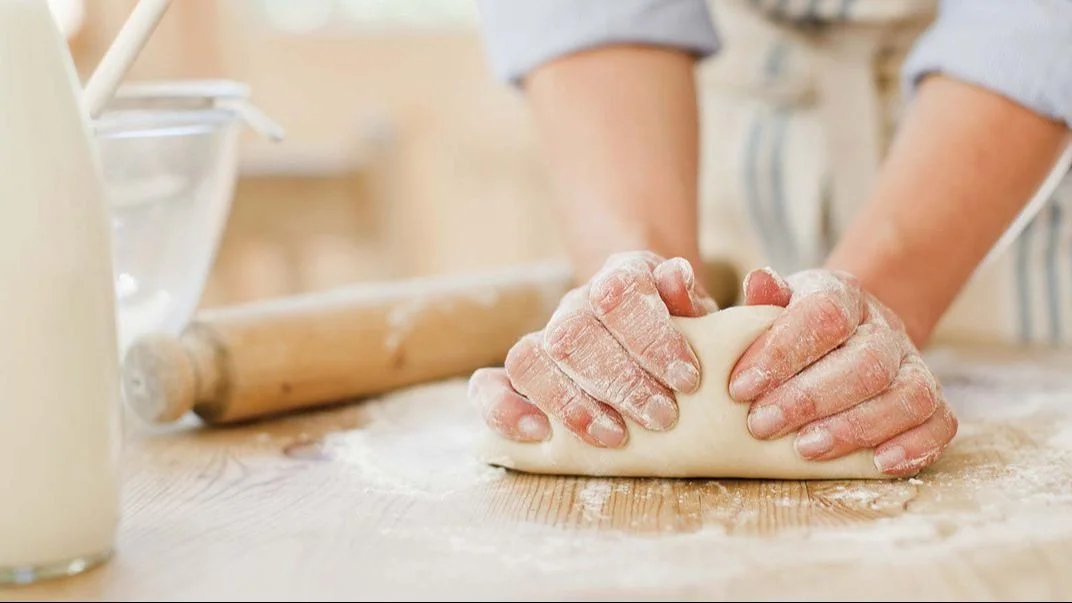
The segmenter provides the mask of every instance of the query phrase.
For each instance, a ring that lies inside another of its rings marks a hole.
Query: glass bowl
[[[220,99],[244,99],[248,92],[239,84],[224,82],[192,82],[128,86],[120,90],[114,103],[93,125],[109,200],[120,354],[124,355],[132,340],[150,332],[178,333],[188,322],[197,308],[210,272],[229,213],[237,172],[239,134],[248,116],[243,104],[227,104]]]

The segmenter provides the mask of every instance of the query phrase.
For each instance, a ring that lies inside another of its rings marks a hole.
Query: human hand
[[[731,373],[730,394],[736,401],[751,403],[747,427],[757,439],[774,439],[796,431],[795,446],[800,457],[811,460],[829,460],[862,448],[874,448],[876,468],[887,474],[900,476],[913,474],[934,462],[957,432],[957,421],[943,397],[941,387],[905,331],[902,321],[848,274],[823,270],[806,270],[788,277],[788,282],[769,269],[753,271],[745,280],[745,305],[778,305],[787,309],[744,353]]]
[[[628,437],[624,416],[651,430],[666,430],[677,424],[678,410],[673,391],[692,393],[700,384],[699,362],[688,342],[671,321],[671,316],[703,316],[718,308],[696,279],[691,265],[682,258],[665,259],[648,251],[613,255],[588,283],[567,293],[545,328],[524,337],[509,351],[504,369],[479,369],[470,378],[469,396],[481,409],[485,422],[502,436],[522,442],[537,442],[551,437],[549,416],[554,416],[584,441],[596,446],[613,448],[624,445]]]

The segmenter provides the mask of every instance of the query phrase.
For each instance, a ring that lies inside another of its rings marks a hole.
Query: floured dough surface
[[[688,395],[677,393],[680,415],[679,423],[667,432],[652,432],[628,420],[629,442],[621,449],[603,449],[583,442],[555,419],[551,419],[553,437],[542,443],[520,443],[506,439],[485,428],[477,445],[477,454],[484,462],[530,473],[596,476],[671,477],[690,478],[857,479],[888,479],[874,466],[872,452],[867,450],[829,461],[807,461],[798,457],[793,447],[793,434],[771,441],[756,440],[748,431],[746,424],[748,405],[734,402],[728,394],[728,380],[734,364],[747,348],[782,312],[781,308],[766,306],[728,308],[701,318],[675,318],[678,327],[686,335],[701,362],[702,381],[698,391]]]

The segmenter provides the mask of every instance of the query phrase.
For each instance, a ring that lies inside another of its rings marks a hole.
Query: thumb
[[[656,286],[663,301],[669,310],[672,316],[691,317],[703,316],[718,310],[717,305],[697,281],[692,267],[688,261],[679,257],[667,260],[659,264],[654,271]]]
[[[785,307],[789,304],[792,294],[791,289],[787,282],[770,267],[766,267],[751,271],[745,278],[743,284],[745,305],[770,305]]]

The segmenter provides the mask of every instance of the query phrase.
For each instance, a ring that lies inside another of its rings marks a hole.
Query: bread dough
[[[737,360],[747,348],[782,312],[781,308],[769,306],[730,307],[701,318],[675,318],[676,324],[689,340],[698,356],[702,367],[701,387],[693,394],[677,394],[680,416],[678,424],[668,432],[649,431],[627,419],[630,436],[625,448],[607,449],[587,444],[555,419],[551,418],[552,438],[541,443],[520,443],[506,439],[485,428],[477,445],[477,454],[483,462],[530,473],[599,476],[708,478],[835,479],[884,479],[889,477],[879,472],[873,463],[873,451],[864,450],[830,461],[805,461],[797,455],[793,446],[794,433],[774,441],[763,441],[753,438],[747,429],[746,420],[749,406],[732,400],[728,393],[729,376]]]

